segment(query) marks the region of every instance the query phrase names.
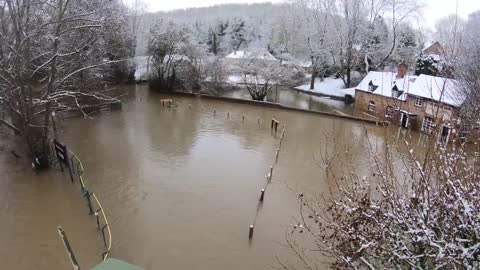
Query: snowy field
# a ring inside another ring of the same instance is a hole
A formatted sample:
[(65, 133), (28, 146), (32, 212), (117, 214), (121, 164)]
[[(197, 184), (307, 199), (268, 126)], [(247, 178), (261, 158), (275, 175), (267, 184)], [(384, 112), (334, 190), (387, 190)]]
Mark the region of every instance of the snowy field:
[(326, 78), (322, 80), (320, 79), (316, 79), (313, 90), (310, 89), (310, 84), (311, 83), (295, 87), (295, 89), (313, 92), (329, 96), (338, 97), (345, 97), (347, 94), (353, 97), (355, 96), (355, 88), (351, 88), (345, 89), (345, 83), (340, 79)]

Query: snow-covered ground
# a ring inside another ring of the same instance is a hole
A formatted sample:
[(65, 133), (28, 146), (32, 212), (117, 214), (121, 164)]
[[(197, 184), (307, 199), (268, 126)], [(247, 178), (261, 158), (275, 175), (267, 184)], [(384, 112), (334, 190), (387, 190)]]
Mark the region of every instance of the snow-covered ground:
[(342, 79), (328, 78), (324, 78), (323, 80), (319, 79), (316, 79), (313, 90), (310, 89), (310, 84), (307, 84), (295, 87), (295, 89), (314, 92), (329, 96), (341, 97), (345, 97), (346, 94), (351, 95), (353, 98), (355, 94), (355, 88), (351, 88), (345, 89), (345, 85)]
[(256, 50), (246, 51), (239, 51), (233, 52), (225, 57), (225, 58), (230, 59), (256, 59), (260, 60), (277, 61), (277, 59), (265, 49), (254, 49)]

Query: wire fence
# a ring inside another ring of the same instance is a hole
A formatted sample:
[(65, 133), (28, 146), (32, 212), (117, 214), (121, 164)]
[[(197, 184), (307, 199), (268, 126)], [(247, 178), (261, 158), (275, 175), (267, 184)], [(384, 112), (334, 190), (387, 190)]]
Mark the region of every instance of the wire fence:
[(79, 182), (83, 196), (86, 200), (90, 215), (95, 215), (97, 227), (101, 233), (105, 249), (105, 250), (101, 255), (104, 262), (109, 255), (112, 245), (112, 236), (110, 226), (103, 207), (97, 195), (87, 188), (83, 176), (85, 170), (82, 162), (75, 153), (68, 149), (67, 149), (66, 145), (60, 143), (56, 140), (54, 140), (53, 145), (55, 156), (61, 170), (63, 171), (67, 168), (72, 183)]

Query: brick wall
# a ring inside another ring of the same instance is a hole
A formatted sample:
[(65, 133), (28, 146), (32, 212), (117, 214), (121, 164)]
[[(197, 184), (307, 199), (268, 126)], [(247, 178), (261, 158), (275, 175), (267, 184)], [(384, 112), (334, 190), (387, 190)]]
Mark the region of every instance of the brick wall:
[[(386, 118), (386, 110), (388, 106), (401, 109), (417, 115), (416, 117), (410, 115), (409, 122), (409, 128), (416, 130), (421, 130), (423, 121), (425, 116), (434, 116), (426, 114), (426, 110), (427, 106), (438, 106), (438, 103), (432, 101), (424, 98), (422, 98), (422, 105), (420, 106), (415, 105), (416, 96), (408, 96), (405, 102), (397, 99), (383, 96), (363, 91), (356, 90), (355, 98), (354, 111), (355, 116), (360, 117), (369, 117), (384, 121), (389, 121), (395, 124), (400, 124), (401, 114), (399, 111), (394, 111), (392, 118)], [(440, 112), (436, 122), (437, 126), (441, 126), (443, 123), (443, 114), (448, 114), (452, 115), (451, 120), (453, 121), (456, 113), (456, 109), (450, 106), (441, 104), (440, 107)], [(373, 112), (368, 110), (370, 101), (375, 102), (375, 111)]]

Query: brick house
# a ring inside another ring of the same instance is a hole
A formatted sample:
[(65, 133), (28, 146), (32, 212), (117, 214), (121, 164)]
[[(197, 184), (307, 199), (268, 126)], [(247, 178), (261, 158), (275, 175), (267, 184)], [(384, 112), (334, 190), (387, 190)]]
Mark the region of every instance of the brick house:
[(429, 134), (437, 130), (441, 139), (447, 141), (452, 138), (451, 134), (456, 134), (454, 129), (457, 124), (458, 119), (456, 119), (458, 111), (464, 100), (458, 94), (455, 80), (426, 75), (414, 76), (407, 74), (405, 65), (399, 65), (398, 73), (384, 72), (377, 72), (373, 71), (368, 74), (356, 88), (354, 110), (355, 114), (361, 117), (365, 116)]
[(422, 50), (422, 54), (427, 55), (436, 55), (443, 58), (445, 57), (445, 53), (444, 49), (438, 41), (436, 41), (426, 47)]

